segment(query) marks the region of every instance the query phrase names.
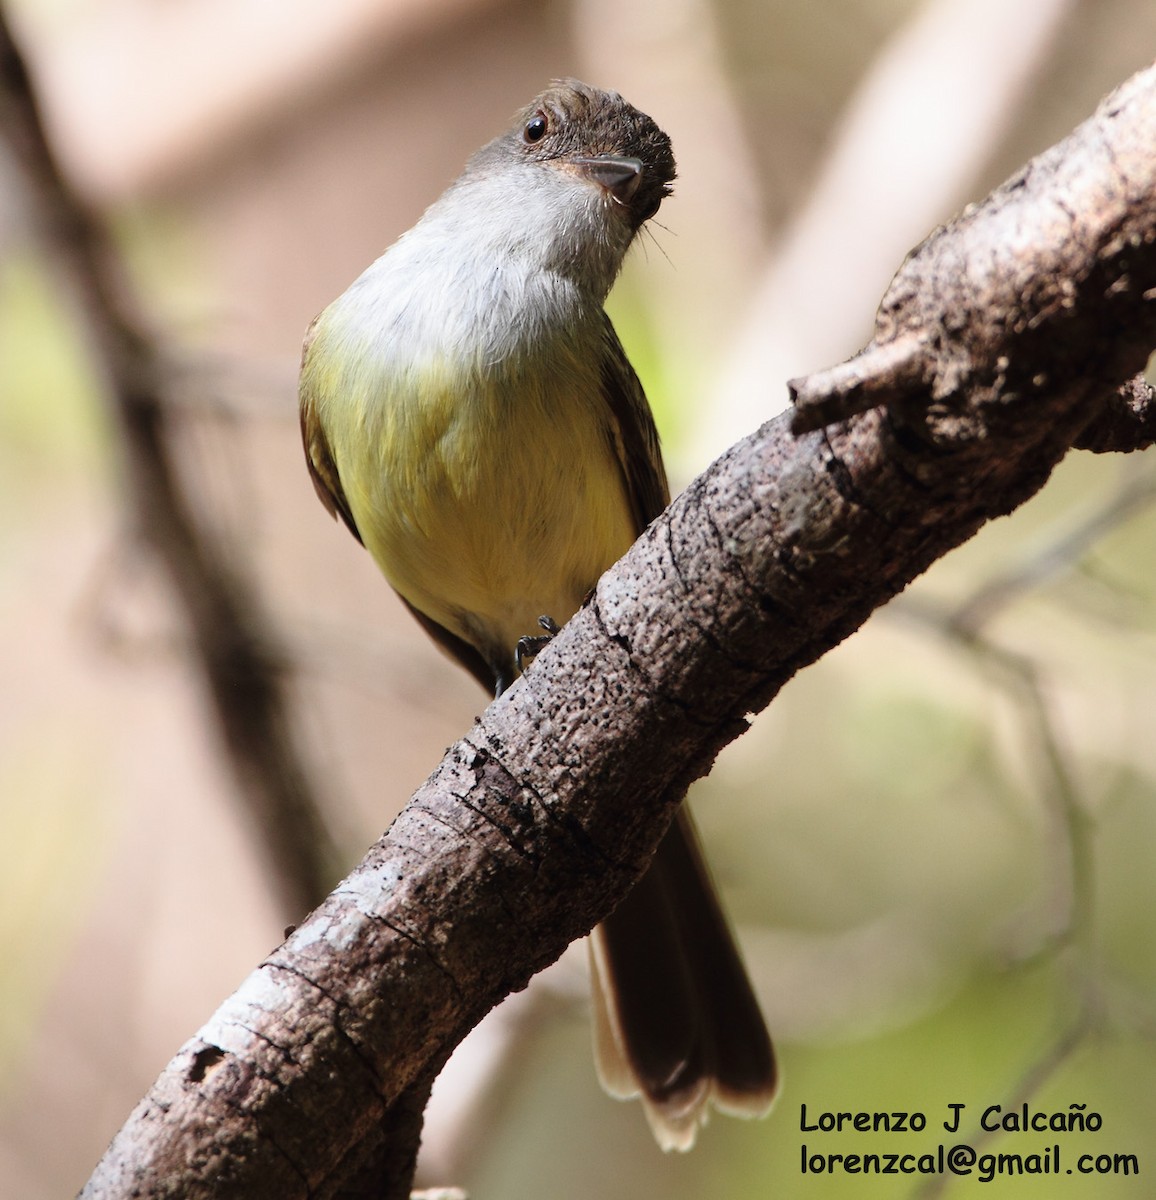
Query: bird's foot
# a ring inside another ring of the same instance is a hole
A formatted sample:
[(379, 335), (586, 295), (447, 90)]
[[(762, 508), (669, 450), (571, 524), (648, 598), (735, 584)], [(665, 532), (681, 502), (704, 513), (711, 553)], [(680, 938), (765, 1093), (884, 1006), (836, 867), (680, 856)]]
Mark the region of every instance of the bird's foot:
[(543, 635), (533, 636), (524, 636), (519, 639), (515, 648), (515, 662), (520, 675), (528, 664), (545, 647), (560, 630), (559, 625), (548, 614), (538, 617), (538, 625), (545, 631)]

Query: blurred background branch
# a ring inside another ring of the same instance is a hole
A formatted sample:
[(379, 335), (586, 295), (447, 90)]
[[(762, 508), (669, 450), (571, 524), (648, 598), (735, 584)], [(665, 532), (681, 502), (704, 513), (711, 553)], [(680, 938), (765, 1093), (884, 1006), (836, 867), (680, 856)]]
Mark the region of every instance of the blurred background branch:
[[(1019, 1111), (1024, 1104), (1032, 1105), (1047, 1084), (1089, 1039), (1111, 1035), (1114, 1006), (1110, 971), (1106, 971), (1098, 940), (1096, 898), (1099, 891), (1094, 798), (1068, 758), (1070, 739), (1059, 726), (1048, 697), (1047, 665), (1011, 650), (989, 637), (987, 631), (1003, 608), (1054, 578), (1072, 572), (1109, 529), (1156, 500), (1156, 473), (1148, 463), (1128, 477), (1106, 505), (1028, 554), (1003, 576), (993, 577), (951, 610), (935, 611), (902, 597), (895, 607), (898, 615), (913, 617), (972, 659), (976, 669), (992, 675), (1020, 715), (1023, 743), (1033, 765), (1040, 806), (1049, 813), (1057, 849), (1051, 861), (1057, 875), (1051, 884), (1051, 935), (1028, 953), (1041, 959), (1054, 955), (1068, 976), (1066, 1011), (1057, 1022), (1054, 1035), (998, 1100), (1004, 1112)], [(960, 1137), (980, 1152), (999, 1140), (999, 1132), (980, 1127), (973, 1118)], [(929, 1177), (913, 1194), (921, 1200), (931, 1200), (950, 1191), (949, 1176)]]
[[(878, 51), (830, 133), (831, 142), (805, 199), (780, 232), (743, 317), (699, 433), (721, 450), (754, 423), (751, 399), (812, 368), (840, 361), (865, 341), (865, 321), (904, 254), (964, 201), (996, 144), (1015, 117), (1022, 95), (1045, 65), (1050, 47), (1074, 7), (1073, 0), (1007, 5), (998, 0), (932, 0), (911, 8)], [(822, 309), (823, 320), (813, 320), (814, 304)], [(777, 397), (784, 408), (788, 399), (783, 389)]]
[(273, 883), (289, 920), (301, 917), (323, 899), (338, 877), (338, 857), (303, 764), (299, 761), (282, 679), (284, 653), (275, 645), (254, 595), (211, 534), (202, 531), (171, 457), (164, 351), (147, 328), (115, 248), (101, 222), (66, 181), (48, 144), (28, 72), (0, 7), (0, 134), (21, 174), (29, 223), (71, 294), (77, 320), (105, 385), (119, 439), (130, 526), (165, 568), (190, 633), (191, 651), (204, 678), (223, 745), (258, 838), (258, 850), (268, 858)]

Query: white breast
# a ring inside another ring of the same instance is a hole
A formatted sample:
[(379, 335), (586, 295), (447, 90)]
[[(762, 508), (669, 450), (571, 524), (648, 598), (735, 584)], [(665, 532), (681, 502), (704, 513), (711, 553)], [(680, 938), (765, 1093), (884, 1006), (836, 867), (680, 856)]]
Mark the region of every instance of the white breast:
[(489, 661), (510, 662), (518, 637), (537, 634), (539, 615), (567, 620), (600, 575), (632, 543), (635, 534), (601, 389), (602, 303), (588, 298), (574, 282), (508, 254), (497, 255), (466, 241), (467, 253), (444, 254), (445, 241), (419, 225), (367, 271), (319, 320), (307, 366), (318, 408), (357, 527), (390, 583), (416, 608), (480, 650)]

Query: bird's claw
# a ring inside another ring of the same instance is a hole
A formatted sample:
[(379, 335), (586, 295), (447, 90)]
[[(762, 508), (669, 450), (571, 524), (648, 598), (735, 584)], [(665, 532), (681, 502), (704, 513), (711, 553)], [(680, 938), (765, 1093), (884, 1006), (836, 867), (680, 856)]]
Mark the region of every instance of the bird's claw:
[(538, 618), (538, 624), (544, 631), (544, 635), (532, 636), (524, 636), (519, 639), (515, 648), (515, 660), (518, 672), (521, 674), (530, 661), (539, 654), (560, 630), (559, 626), (553, 618), (547, 615), (543, 615)]

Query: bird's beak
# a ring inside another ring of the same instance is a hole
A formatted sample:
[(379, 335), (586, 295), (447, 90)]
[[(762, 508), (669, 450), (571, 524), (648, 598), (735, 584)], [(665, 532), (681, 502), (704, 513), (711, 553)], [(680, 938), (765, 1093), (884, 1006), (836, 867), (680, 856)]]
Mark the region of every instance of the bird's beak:
[(607, 190), (614, 200), (624, 205), (628, 205), (642, 182), (643, 163), (637, 158), (606, 154), (593, 157), (572, 159), (573, 164), (584, 175)]

